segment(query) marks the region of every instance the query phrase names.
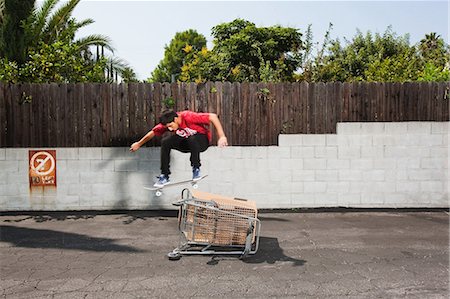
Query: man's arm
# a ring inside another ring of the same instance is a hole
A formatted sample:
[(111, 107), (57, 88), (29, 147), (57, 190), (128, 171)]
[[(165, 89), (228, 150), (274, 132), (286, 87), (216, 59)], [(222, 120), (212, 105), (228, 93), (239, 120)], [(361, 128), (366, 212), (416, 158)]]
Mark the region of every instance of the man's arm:
[(228, 146), (227, 139), (224, 132), (223, 128), (219, 119), (216, 114), (212, 113), (209, 113), (209, 119), (216, 129), (218, 136), (218, 143), (217, 143), (219, 147), (223, 147)]
[(150, 140), (155, 136), (155, 134), (153, 130), (151, 130), (139, 140), (139, 141), (132, 144), (129, 150), (132, 152), (133, 152), (137, 151), (140, 147)]

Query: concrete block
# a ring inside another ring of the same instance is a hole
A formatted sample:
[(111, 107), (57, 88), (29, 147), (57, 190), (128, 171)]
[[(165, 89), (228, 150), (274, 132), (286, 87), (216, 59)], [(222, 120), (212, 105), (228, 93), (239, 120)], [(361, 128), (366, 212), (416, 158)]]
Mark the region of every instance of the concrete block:
[(361, 205), (361, 194), (353, 194), (346, 193), (342, 194), (338, 194), (338, 198), (337, 202), (338, 206), (345, 207), (360, 207)]
[(327, 182), (327, 193), (348, 193), (350, 190), (350, 183), (348, 182)]
[(60, 172), (58, 173), (57, 174), (57, 183), (58, 185), (63, 184), (78, 184), (80, 181), (79, 176), (79, 172), (69, 173), (71, 172)]
[(115, 164), (113, 160), (90, 160), (90, 170), (94, 172), (114, 171), (115, 167)]
[(303, 169), (304, 165), (303, 166), (304, 160), (302, 159), (280, 159), (279, 162), (279, 169), (282, 170), (296, 170)]
[(309, 170), (326, 169), (326, 159), (319, 159), (312, 158), (308, 159), (304, 159), (303, 166), (304, 169)]
[(393, 158), (388, 158), (380, 159), (377, 158), (373, 159), (373, 168), (376, 169), (387, 169), (391, 170), (396, 169), (397, 165), (397, 159)]
[(343, 147), (352, 147), (362, 145), (368, 146), (372, 146), (373, 142), (372, 137), (371, 135), (338, 135), (337, 139), (338, 145), (338, 146)]
[(405, 153), (407, 152), (407, 147), (405, 146), (386, 146), (384, 152), (384, 157), (389, 158), (398, 158), (405, 157)]
[(292, 172), (292, 180), (293, 182), (304, 181), (314, 181), (315, 179), (315, 171), (313, 170), (307, 170), (301, 169), (303, 170), (296, 170)]
[(321, 134), (307, 134), (302, 136), (303, 140), (303, 143), (301, 143), (305, 146), (325, 146), (326, 144), (326, 136)]
[(314, 152), (315, 159), (316, 158), (321, 158), (332, 159), (336, 159), (337, 157), (337, 147), (333, 147), (325, 146), (327, 147), (320, 146), (316, 146)]
[(372, 145), (375, 146), (391, 146), (398, 145), (398, 136), (403, 136), (401, 135), (375, 135), (373, 136), (372, 137)]
[(342, 181), (361, 181), (362, 179), (362, 173), (364, 173), (360, 170), (355, 170), (345, 169), (341, 169), (343, 170), (339, 170), (339, 180)]
[(441, 158), (448, 157), (449, 155), (449, 148), (445, 146), (437, 146), (429, 149), (430, 151), (430, 157)]
[(361, 193), (361, 205), (365, 207), (378, 207), (382, 206), (385, 200), (385, 194), (383, 193), (378, 193), (371, 192), (367, 193)]
[(71, 173), (74, 173), (84, 171), (89, 171), (90, 169), (90, 161), (86, 160), (68, 160), (66, 161), (67, 167), (67, 171)]
[(98, 147), (94, 148), (80, 148), (78, 149), (79, 159), (82, 160), (101, 160), (102, 158), (102, 148), (96, 148)]
[(350, 183), (350, 188), (349, 193), (361, 193), (375, 191), (372, 185), (372, 182), (360, 181), (353, 181), (351, 182)]
[(407, 125), (407, 130), (408, 134), (431, 134), (431, 122), (408, 122)]
[(255, 147), (249, 147), (244, 150), (243, 149), (242, 156), (245, 159), (251, 158), (249, 159), (267, 159), (267, 147), (259, 147), (253, 146)]
[(385, 176), (385, 170), (379, 170), (369, 169), (363, 172), (363, 180), (371, 182), (372, 181), (385, 181), (386, 177)]
[(419, 158), (411, 158), (405, 157), (407, 158), (398, 158), (396, 164), (397, 169), (416, 169), (421, 168), (421, 159)]
[[(139, 160), (138, 163), (138, 172), (159, 172), (160, 170), (160, 163), (159, 161), (145, 160)], [(111, 169), (108, 171), (112, 171), (115, 169)]]
[(315, 206), (318, 207), (335, 207), (339, 205), (338, 202), (338, 194), (332, 193), (316, 193), (315, 195), (314, 193)]
[(419, 192), (420, 190), (420, 184), (419, 184), (416, 182), (397, 182), (396, 185), (396, 191), (401, 193), (404, 192)]
[(364, 122), (360, 124), (362, 125), (361, 126), (360, 130), (361, 134), (369, 135), (384, 134), (385, 132), (385, 123), (383, 122)]
[(412, 181), (436, 181), (441, 180), (445, 181), (446, 177), (448, 173), (445, 169), (435, 170), (437, 169), (411, 169), (413, 170), (408, 170), (407, 174), (407, 178)]
[(337, 146), (338, 144), (338, 135), (334, 134), (327, 134), (325, 135), (326, 139), (326, 146)]
[(373, 160), (369, 159), (353, 159), (351, 160), (350, 161), (350, 168), (353, 169), (360, 169), (364, 170), (373, 169)]
[(93, 184), (100, 183), (105, 183), (103, 173), (101, 172), (80, 172), (79, 175), (80, 183), (83, 185)]
[(386, 122), (385, 125), (385, 134), (390, 135), (402, 135), (407, 133), (408, 131), (408, 123), (406, 122)]
[(349, 169), (350, 167), (350, 159), (327, 159), (327, 166), (326, 164), (327, 169), (337, 169), (335, 170), (344, 169)]
[(361, 156), (361, 151), (359, 146), (349, 147), (343, 146), (339, 146), (338, 149), (338, 158), (341, 159), (351, 159), (360, 158)]
[[(283, 159), (281, 158), (287, 159), (291, 157), (291, 151), (294, 148), (285, 147), (269, 146), (267, 149), (267, 158), (270, 159), (278, 158)], [(292, 156), (293, 157), (295, 158), (295, 156)]]
[(315, 173), (315, 181), (318, 182), (333, 182), (338, 181), (338, 170), (316, 170)]
[(289, 149), (291, 150), (290, 157), (295, 158), (314, 158), (314, 147), (312, 146), (306, 146), (302, 147), (296, 146), (294, 146)]
[(4, 161), (0, 161), (0, 170), (1, 168), (2, 172), (9, 173), (14, 173), (18, 172), (19, 168), (19, 161), (15, 160), (2, 160)]
[(221, 158), (224, 159), (235, 159), (242, 158), (243, 156), (243, 152), (247, 150), (247, 148), (246, 147), (234, 146), (229, 146), (224, 148), (210, 147), (207, 151), (207, 152), (213, 149), (217, 149), (219, 152)]
[(423, 192), (432, 192), (439, 193), (444, 192), (444, 183), (441, 181), (426, 181), (424, 182), (420, 182), (420, 190)]
[(280, 134), (278, 137), (278, 144), (280, 147), (284, 147), (297, 146), (302, 145), (302, 134)]
[(384, 157), (384, 147), (382, 146), (361, 146), (361, 158), (373, 158), (380, 159)]
[(448, 164), (448, 160), (445, 158), (422, 158), (420, 164), (421, 168), (426, 169), (434, 169), (439, 170), (437, 169), (442, 169), (446, 168)]
[(407, 138), (406, 142), (402, 142), (402, 145), (411, 146), (439, 146), (443, 145), (443, 135), (438, 134), (432, 135), (425, 135), (415, 134), (413, 135), (403, 135)]
[(115, 194), (114, 186), (108, 183), (93, 183), (92, 186), (91, 192), (94, 197), (97, 196), (110, 196), (114, 194)]
[(4, 158), (8, 161), (24, 161), (24, 160), (28, 161), (29, 157), (29, 149), (23, 148), (6, 148), (6, 153), (5, 151), (6, 157)]
[(337, 134), (340, 135), (359, 135), (361, 132), (361, 123), (359, 122), (353, 122), (355, 123), (349, 122), (345, 122), (347, 123), (337, 123)]
[(62, 160), (75, 160), (79, 159), (79, 148), (57, 148), (56, 153), (57, 161), (59, 162)]
[(450, 130), (449, 131), (450, 123), (450, 122), (432, 122), (431, 125), (431, 134), (440, 134), (445, 135), (449, 134)]
[(293, 207), (310, 207), (315, 206), (315, 199), (314, 194), (295, 193), (291, 195), (291, 203)]
[(146, 151), (147, 149), (146, 148), (142, 148), (138, 150), (138, 152), (130, 152), (128, 147), (102, 147), (101, 150), (102, 155), (102, 159), (109, 160), (128, 160), (135, 159), (139, 157), (137, 153), (141, 151)]
[(6, 149), (4, 148), (0, 148), (0, 161), (5, 160), (6, 158)]
[(137, 171), (138, 169), (138, 161), (136, 160), (114, 160), (114, 170), (117, 171)]
[(324, 193), (326, 192), (327, 184), (324, 182), (304, 182), (304, 192), (307, 193)]
[(396, 187), (396, 183), (394, 182), (372, 182), (371, 185), (372, 190), (369, 191), (373, 192), (390, 193), (395, 193)]

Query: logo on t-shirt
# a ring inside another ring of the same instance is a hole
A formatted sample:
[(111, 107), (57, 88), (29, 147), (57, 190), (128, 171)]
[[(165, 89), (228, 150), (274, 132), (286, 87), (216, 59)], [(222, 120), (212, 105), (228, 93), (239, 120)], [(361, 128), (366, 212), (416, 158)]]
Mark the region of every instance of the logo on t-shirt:
[(185, 129), (180, 128), (178, 130), (177, 128), (176, 134), (181, 137), (186, 138), (187, 138), (193, 135), (197, 134), (197, 131), (189, 128), (183, 128)]

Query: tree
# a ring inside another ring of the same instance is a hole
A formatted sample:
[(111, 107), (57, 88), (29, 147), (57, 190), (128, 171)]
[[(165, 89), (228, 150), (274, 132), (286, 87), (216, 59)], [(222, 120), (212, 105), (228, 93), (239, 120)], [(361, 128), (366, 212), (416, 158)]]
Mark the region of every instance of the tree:
[(20, 63), (24, 62), (26, 58), (26, 44), (24, 28), (21, 25), (30, 15), (34, 6), (34, 0), (0, 0), (0, 57), (5, 57), (12, 61), (16, 61)]
[(194, 54), (202, 50), (206, 45), (206, 39), (203, 35), (194, 30), (190, 29), (185, 31), (176, 33), (174, 38), (171, 40), (170, 44), (165, 46), (164, 57), (153, 72), (151, 77), (147, 81), (154, 82), (171, 82), (173, 78), (176, 80), (180, 76), (181, 68), (186, 62), (191, 60)]
[[(78, 39), (74, 38), (79, 29), (93, 23), (92, 19), (77, 21), (71, 14), (80, 0), (69, 0), (59, 4), (61, 0), (45, 0), (42, 5), (33, 9), (26, 19), (21, 22), (23, 30), (24, 52), (24, 60), (11, 59), (4, 55), (1, 64), (9, 71), (17, 69), (17, 73), (13, 74), (6, 71), (0, 75), (0, 80), (34, 82), (84, 82), (92, 80), (92, 82), (111, 82), (129, 67), (124, 61), (113, 56), (104, 55), (104, 48), (113, 53), (110, 39), (102, 35), (94, 34)], [(102, 54), (93, 55), (90, 49), (94, 46), (102, 47)], [(127, 77), (131, 74), (127, 69)]]
[(417, 71), (420, 67), (420, 60), (415, 47), (409, 45), (409, 36), (398, 37), (389, 26), (383, 35), (376, 33), (374, 36), (369, 30), (365, 35), (358, 30), (356, 34), (351, 41), (346, 41), (346, 45), (342, 45), (338, 39), (330, 41), (328, 47), (328, 52), (322, 57), (314, 62), (313, 70), (312, 81), (384, 81), (397, 82), (412, 81), (417, 78)]
[[(251, 81), (292, 81), (294, 72), (300, 64), (299, 50), (302, 48), (301, 34), (297, 29), (293, 28), (277, 26), (267, 27), (256, 27), (254, 23), (241, 19), (237, 19), (229, 23), (222, 23), (212, 28), (213, 42), (214, 46), (209, 56), (208, 63), (208, 67), (203, 73), (204, 80)], [(191, 66), (190, 71), (195, 73), (197, 71), (195, 67)]]

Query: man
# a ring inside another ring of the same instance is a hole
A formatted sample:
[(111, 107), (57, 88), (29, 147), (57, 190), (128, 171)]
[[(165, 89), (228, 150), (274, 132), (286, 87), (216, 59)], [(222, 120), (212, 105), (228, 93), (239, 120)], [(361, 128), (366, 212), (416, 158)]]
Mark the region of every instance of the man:
[(224, 147), (228, 145), (226, 137), (221, 124), (216, 114), (212, 113), (199, 113), (188, 111), (176, 112), (172, 110), (164, 110), (160, 118), (160, 123), (157, 125), (137, 142), (133, 143), (130, 148), (130, 151), (135, 152), (144, 144), (155, 136), (161, 136), (168, 130), (173, 133), (168, 136), (163, 138), (161, 142), (161, 174), (154, 186), (161, 187), (169, 183), (170, 167), (170, 153), (171, 149), (175, 149), (185, 153), (191, 153), (190, 158), (193, 174), (193, 180), (197, 180), (201, 177), (200, 172), (201, 163), (200, 162), (200, 152), (204, 152), (208, 148), (212, 138), (209, 128), (211, 122), (214, 126), (218, 135), (218, 147)]

